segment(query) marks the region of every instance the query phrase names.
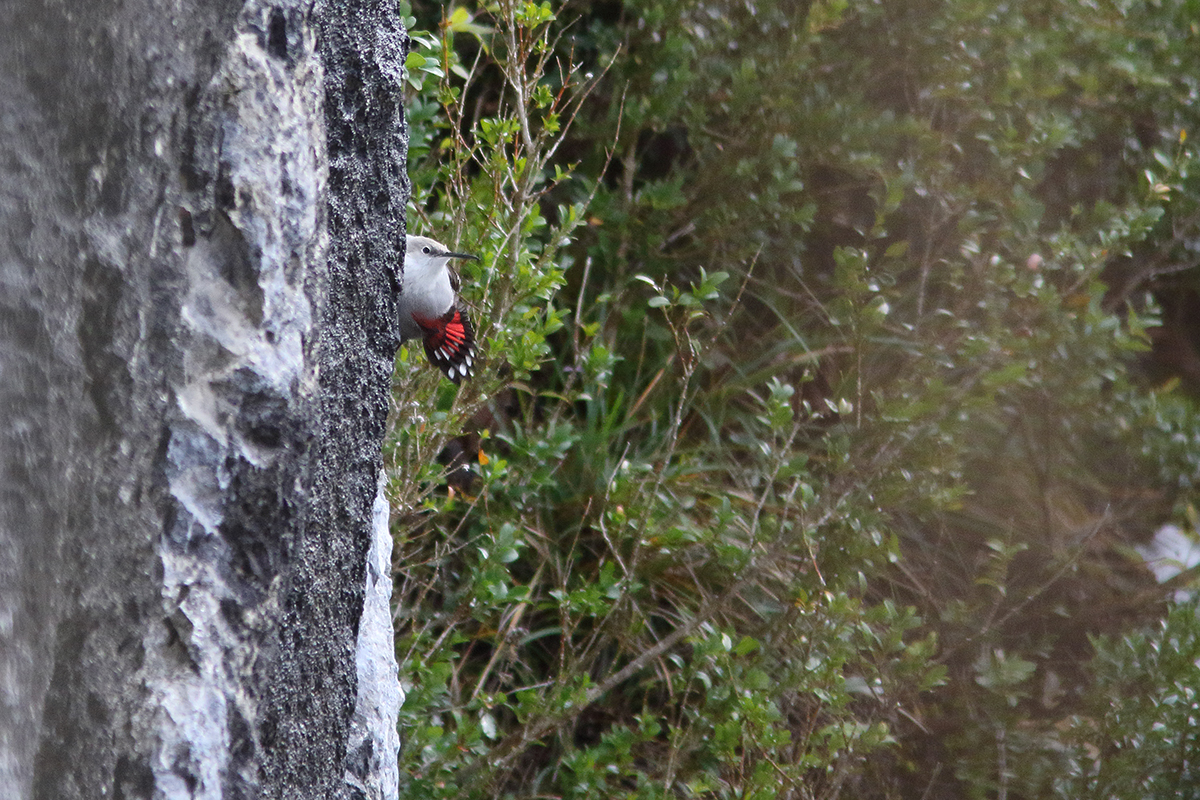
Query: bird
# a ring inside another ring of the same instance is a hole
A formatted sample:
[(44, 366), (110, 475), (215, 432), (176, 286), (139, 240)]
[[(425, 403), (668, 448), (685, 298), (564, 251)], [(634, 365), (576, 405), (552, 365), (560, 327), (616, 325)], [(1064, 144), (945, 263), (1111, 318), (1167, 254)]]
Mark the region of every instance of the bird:
[(446, 246), (429, 237), (407, 235), (404, 267), (398, 306), (398, 319), (401, 342), (421, 338), (429, 362), (441, 369), (450, 380), (457, 384), (464, 378), (471, 377), (475, 356), (475, 334), (473, 324), (458, 303), (459, 278), (449, 264), (451, 259), (469, 259), (478, 260), (477, 256), (450, 251)]

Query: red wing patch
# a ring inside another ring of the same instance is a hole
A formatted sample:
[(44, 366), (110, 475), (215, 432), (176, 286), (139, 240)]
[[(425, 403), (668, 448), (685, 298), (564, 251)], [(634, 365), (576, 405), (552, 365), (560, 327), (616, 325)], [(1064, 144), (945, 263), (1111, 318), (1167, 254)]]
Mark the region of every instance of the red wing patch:
[(465, 377), (470, 377), (475, 355), (475, 338), (473, 326), (468, 317), (456, 307), (452, 307), (444, 316), (434, 320), (425, 320), (414, 315), (414, 319), (424, 332), (424, 345), (427, 356), (431, 363), (443, 370), (449, 379), (457, 384)]

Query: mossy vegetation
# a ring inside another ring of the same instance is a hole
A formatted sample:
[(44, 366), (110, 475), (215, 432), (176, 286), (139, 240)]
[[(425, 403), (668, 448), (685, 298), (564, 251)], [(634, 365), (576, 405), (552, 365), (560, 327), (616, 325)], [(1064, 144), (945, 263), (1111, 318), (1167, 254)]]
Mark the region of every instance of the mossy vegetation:
[(397, 651), (408, 696), (401, 716), (404, 797), (1136, 798), (1196, 792), (1196, 613), (1159, 585), (1134, 550), (1167, 521), (1195, 535), (1193, 481), (1200, 472), (1200, 346), (1200, 184), (1192, 139), (1200, 113), (1200, 7), (1192, 0), (1081, 3), (902, 0), (895, 2), (541, 3), (507, 0), (485, 7), (413, 6), (408, 109), (413, 190), (408, 227), (482, 257), (464, 264), (464, 295), (479, 322), (480, 376), (457, 390), (407, 350), (397, 358), (395, 431), (388, 450), (396, 541)]

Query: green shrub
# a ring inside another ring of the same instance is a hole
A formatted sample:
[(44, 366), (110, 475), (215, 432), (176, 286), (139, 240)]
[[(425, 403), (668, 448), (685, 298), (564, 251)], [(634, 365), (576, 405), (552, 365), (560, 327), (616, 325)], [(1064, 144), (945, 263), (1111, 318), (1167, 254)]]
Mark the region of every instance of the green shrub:
[[(562, 6), (507, 0), (473, 13), (456, 7), (412, 35), (409, 115), (413, 193), (408, 226), (483, 257), (466, 265), (464, 295), (478, 318), (484, 365), (457, 393), (406, 349), (397, 358), (395, 435), (389, 443), (397, 554), (398, 652), (408, 696), (401, 717), (405, 796), (1006, 797), (1132, 797), (1173, 780), (1130, 777), (1169, 761), (1185, 734), (1186, 665), (1121, 653), (1190, 636), (1184, 611), (1171, 612), (1167, 639), (1130, 632), (1162, 620), (1162, 593), (1129, 549), (1172, 515), (1185, 526), (1200, 450), (1186, 384), (1141, 369), (1160, 333), (1164, 292), (1192, 285), (1200, 215), (1191, 141), (1200, 61), (1194, 5), (936, 2), (697, 4), (662, 1)], [(1163, 747), (1133, 747), (1137, 726), (1153, 727)], [(1109, 692), (1126, 699), (1108, 715), (1097, 709)], [(1162, 686), (1138, 695), (1135, 681)]]

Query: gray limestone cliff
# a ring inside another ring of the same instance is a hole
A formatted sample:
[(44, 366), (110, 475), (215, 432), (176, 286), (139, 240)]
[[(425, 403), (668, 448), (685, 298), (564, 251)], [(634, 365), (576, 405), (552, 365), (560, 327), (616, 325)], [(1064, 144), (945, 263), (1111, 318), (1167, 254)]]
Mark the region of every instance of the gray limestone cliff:
[(0, 796), (7, 798), (385, 798), (396, 796), (398, 686), (389, 608), (391, 552), (381, 453), (396, 340), (392, 326), (404, 229), (406, 132), (400, 99), (407, 38), (391, 3), (200, 0), (41, 0), (0, 4)]

